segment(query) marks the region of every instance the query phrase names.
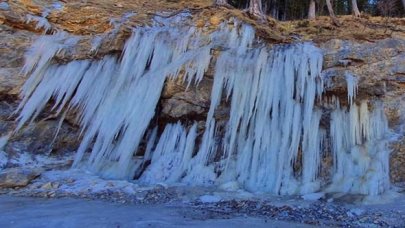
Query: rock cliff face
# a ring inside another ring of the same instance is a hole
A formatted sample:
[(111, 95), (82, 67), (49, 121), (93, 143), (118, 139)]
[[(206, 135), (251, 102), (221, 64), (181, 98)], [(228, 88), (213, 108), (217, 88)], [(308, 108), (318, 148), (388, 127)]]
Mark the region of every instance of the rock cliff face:
[[(183, 0), (176, 4), (163, 1), (148, 4), (143, 1), (136, 1), (132, 4), (116, 2), (113, 10), (96, 2), (79, 3), (79, 1), (70, 3), (43, 1), (8, 1), (0, 11), (0, 136), (8, 135), (15, 128), (16, 124), (14, 112), (17, 108), (19, 101), (18, 93), (26, 79), (20, 74), (24, 61), (24, 54), (38, 37), (44, 33), (50, 34), (54, 30), (62, 29), (75, 36), (80, 37), (80, 41), (71, 50), (58, 53), (53, 61), (63, 64), (78, 59), (98, 59), (107, 54), (118, 54), (122, 52), (125, 40), (129, 38), (131, 26), (149, 24), (151, 16), (169, 18), (181, 13), (178, 8), (184, 7)], [(324, 55), (323, 76), (327, 87), (324, 93), (325, 98), (340, 97), (342, 107), (347, 105), (348, 88), (356, 90), (352, 101), (359, 104), (363, 101), (370, 102), (380, 100), (384, 103), (385, 111), (392, 132), (390, 166), (391, 180), (395, 183), (405, 181), (405, 20), (394, 21), (395, 27), (384, 27), (371, 19), (367, 23), (374, 23), (378, 25), (375, 29), (365, 28), (366, 32), (356, 37), (350, 36), (333, 38), (329, 33), (316, 40), (313, 33), (304, 32), (298, 36), (314, 38), (318, 47), (322, 49)], [(75, 117), (75, 112), (71, 111), (62, 123), (59, 116), (54, 116), (49, 107), (38, 118), (38, 124), (31, 124), (12, 136), (4, 150), (8, 161), (22, 152), (62, 156), (65, 152), (77, 150), (81, 137)], [(197, 122), (198, 136), (201, 138), (211, 101), (211, 92), (214, 81), (213, 62), (199, 84), (188, 88), (181, 78), (177, 80), (167, 80), (158, 104), (156, 115), (153, 119), (159, 126), (179, 121), (188, 122)], [(188, 23), (195, 23), (200, 27), (207, 27), (204, 31), (208, 33), (219, 25), (219, 21), (224, 21), (235, 14), (232, 10), (209, 8), (208, 4), (197, 2), (191, 12), (187, 10)], [(276, 37), (268, 35), (262, 25), (256, 25), (258, 33), (275, 43), (287, 43), (293, 40), (292, 35), (303, 30), (302, 25), (296, 25), (296, 31), (289, 31), (269, 20), (269, 26), (280, 34)], [(229, 118), (230, 104), (225, 101), (216, 109), (215, 118), (219, 123), (224, 122)], [(146, 13), (136, 12), (134, 17), (129, 16), (128, 11), (139, 9), (140, 4), (146, 9)], [(159, 13), (159, 4), (163, 7), (169, 7), (174, 13)], [(327, 166), (331, 165), (330, 156), (325, 156), (322, 162)], [(211, 20), (203, 21), (193, 14), (201, 16), (208, 14)], [(27, 15), (35, 15), (36, 19), (27, 23)], [(315, 104), (327, 112), (328, 108), (322, 103)], [(97, 50), (93, 50), (95, 39), (99, 42)], [(58, 137), (53, 138), (60, 124), (62, 126), (58, 133)], [(368, 31), (371, 39), (363, 40)], [(220, 48), (213, 50), (214, 54), (221, 51)], [(13, 165), (5, 163), (2, 168)], [(324, 115), (321, 123), (329, 116)], [(348, 79), (347, 72), (353, 77)], [(111, 17), (116, 19), (109, 23)], [(252, 21), (246, 17), (247, 23)], [(48, 9), (48, 15), (43, 14)], [(384, 30), (391, 32), (380, 32)], [(354, 83), (351, 88), (350, 83)]]
[(405, 44), (404, 39), (385, 39), (372, 43), (357, 43), (348, 41), (336, 40), (332, 40), (321, 45), (325, 52), (325, 58), (324, 73), (331, 76), (332, 85), (329, 91), (333, 93), (339, 93), (347, 85), (343, 84), (345, 81), (344, 71), (349, 70), (355, 74), (358, 79), (358, 94), (356, 100), (368, 99), (366, 100), (382, 99), (385, 106), (385, 111), (389, 119), (389, 124), (391, 128), (396, 134), (396, 138), (392, 140), (391, 169), (391, 179), (395, 182), (404, 182), (404, 168), (401, 164), (404, 159), (405, 105), (404, 83), (405, 49)]
[[(326, 91), (326, 96), (336, 96), (341, 98), (341, 102), (347, 102), (347, 81), (345, 77), (345, 72), (349, 71), (353, 73), (357, 79), (358, 87), (355, 102), (359, 102), (363, 100), (371, 101), (381, 99), (384, 104), (390, 127), (395, 134), (391, 142), (392, 151), (391, 158), (391, 180), (394, 182), (403, 182), (405, 179), (405, 170), (403, 167), (405, 144), (405, 84), (404, 80), (405, 70), (405, 40), (398, 38), (389, 38), (372, 42), (362, 42), (334, 39), (318, 45), (324, 52), (324, 60), (323, 73), (327, 81), (328, 87)], [(208, 76), (203, 81), (198, 88), (194, 88), (184, 93), (183, 85), (172, 81), (167, 83), (165, 91), (161, 101), (162, 117), (166, 119), (176, 119), (180, 118), (202, 120), (208, 111), (210, 100), (209, 94), (212, 87), (213, 80)], [(226, 119), (230, 110), (226, 107), (221, 107), (218, 111), (217, 115), (221, 118)]]

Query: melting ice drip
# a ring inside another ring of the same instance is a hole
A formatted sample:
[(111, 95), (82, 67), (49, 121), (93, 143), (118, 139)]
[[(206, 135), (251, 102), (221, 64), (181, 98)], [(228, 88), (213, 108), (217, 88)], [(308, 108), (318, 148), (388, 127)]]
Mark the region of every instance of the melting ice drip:
[[(370, 113), (364, 103), (359, 112), (356, 104), (347, 112), (339, 108), (332, 113), (330, 133), (320, 125), (322, 110), (315, 107), (316, 98), (321, 96), (324, 88), (321, 75), (322, 65), (322, 54), (319, 49), (308, 43), (289, 45), (271, 48), (255, 41), (255, 32), (251, 26), (236, 24), (232, 26), (223, 25), (209, 36), (192, 27), (188, 30), (165, 26), (136, 29), (126, 43), (122, 57), (108, 56), (96, 61), (83, 60), (71, 62), (65, 65), (50, 64), (56, 53), (74, 45), (76, 40), (61, 33), (39, 39), (34, 45), (23, 72), (32, 75), (23, 87), (18, 129), (28, 121), (35, 119), (49, 100), (54, 99), (54, 109), (59, 113), (74, 108), (79, 109), (78, 118), (82, 128), (83, 137), (74, 165), (79, 165), (87, 149), (91, 148), (91, 154), (86, 163), (90, 169), (107, 177), (132, 179), (136, 173), (141, 182), (152, 183), (164, 182), (169, 183), (183, 182), (196, 185), (217, 184), (234, 182), (251, 191), (269, 192), (279, 194), (304, 194), (324, 189), (319, 175), (321, 156), (327, 145), (333, 145), (334, 168), (331, 172), (333, 182), (328, 190), (354, 193), (375, 194), (381, 193), (389, 187), (388, 168), (388, 152), (385, 141), (387, 130), (385, 117), (381, 107)], [(215, 74), (210, 106), (202, 139), (197, 141), (197, 125), (184, 126), (180, 123), (168, 124), (159, 136), (157, 128), (148, 131), (166, 79), (181, 78), (189, 85), (201, 81), (212, 59), (211, 49), (222, 46), (220, 55), (216, 59)], [(218, 134), (220, 126), (214, 117), (215, 110), (225, 98), (230, 100), (230, 116), (223, 135)], [(148, 140), (144, 153), (138, 151), (143, 138)], [(300, 172), (296, 171), (295, 163), (300, 163)]]

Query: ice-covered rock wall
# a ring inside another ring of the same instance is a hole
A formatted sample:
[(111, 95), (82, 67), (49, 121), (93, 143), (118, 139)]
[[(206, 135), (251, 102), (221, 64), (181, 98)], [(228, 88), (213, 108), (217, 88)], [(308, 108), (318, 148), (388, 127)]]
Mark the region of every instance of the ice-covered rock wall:
[[(83, 138), (73, 165), (80, 166), (85, 162), (85, 167), (108, 178), (137, 178), (144, 183), (175, 183), (182, 182), (194, 185), (218, 185), (231, 182), (254, 192), (269, 192), (277, 194), (304, 194), (321, 190), (374, 195), (382, 193), (389, 188), (389, 176), (387, 139), (389, 131), (382, 106), (363, 103), (359, 106), (354, 102), (356, 82), (353, 74), (347, 73), (349, 108), (340, 107), (337, 101), (330, 112), (330, 125), (321, 124), (321, 120), (326, 111), (315, 103), (323, 102), (322, 51), (309, 42), (270, 47), (255, 38), (255, 30), (250, 26), (236, 22), (232, 25), (224, 24), (212, 33), (203, 32), (194, 27), (156, 26), (148, 28), (136, 28), (127, 42), (121, 56), (108, 55), (99, 60), (77, 60), (63, 65), (53, 63), (52, 59), (57, 53), (75, 45), (78, 38), (59, 33), (38, 39), (28, 54), (23, 73), (30, 76), (22, 90), (23, 99), (20, 105), (17, 130), (39, 115), (48, 102), (52, 100), (53, 108), (61, 116), (73, 109), (78, 110), (77, 118), (81, 126)], [(156, 107), (166, 80), (182, 80), (189, 86), (197, 86), (211, 66), (214, 70), (214, 81), (211, 93), (211, 102), (201, 137), (196, 123), (167, 123), (165, 127), (156, 126), (151, 121), (156, 115)], [(320, 173), (323, 153), (333, 153), (333, 166), (325, 176), (331, 176), (331, 183), (326, 183)], [(216, 108), (225, 103), (231, 107), (226, 126), (218, 125), (215, 115)], [(219, 51), (219, 55), (212, 54), (214, 49)], [(87, 149), (92, 152), (86, 157)]]

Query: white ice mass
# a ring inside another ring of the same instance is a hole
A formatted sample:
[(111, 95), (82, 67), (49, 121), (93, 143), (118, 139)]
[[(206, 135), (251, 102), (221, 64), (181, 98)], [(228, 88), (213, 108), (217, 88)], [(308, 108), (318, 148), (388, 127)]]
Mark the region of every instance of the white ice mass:
[[(321, 73), (323, 61), (322, 51), (310, 43), (268, 46), (255, 37), (255, 31), (251, 26), (235, 22), (232, 26), (225, 24), (209, 35), (194, 27), (182, 28), (166, 25), (158, 25), (135, 29), (126, 43), (122, 56), (109, 55), (99, 60), (76, 60), (66, 64), (57, 64), (52, 61), (55, 54), (76, 45), (77, 38), (61, 33), (40, 37), (28, 54), (23, 73), (30, 76), (22, 91), (23, 99), (19, 108), (19, 122), (17, 130), (37, 117), (51, 99), (54, 111), (63, 113), (73, 109), (77, 110), (83, 138), (77, 153), (74, 165), (80, 166), (84, 164), (86, 168), (107, 178), (128, 179), (138, 178), (142, 183), (184, 183), (192, 185), (216, 185), (235, 183), (252, 192), (268, 192), (276, 194), (309, 194), (320, 190), (373, 195), (382, 193), (389, 188), (387, 135), (389, 131), (382, 106), (375, 104), (369, 106), (365, 101), (358, 106), (354, 101), (356, 90), (355, 80), (347, 76), (350, 105), (349, 109), (337, 106), (328, 114), (315, 104), (320, 102), (324, 87)], [(214, 82), (211, 94), (211, 102), (205, 125), (205, 129), (200, 140), (197, 124), (170, 123), (160, 130), (151, 123), (166, 80), (181, 79), (190, 86), (198, 85), (214, 58)], [(226, 98), (230, 104), (229, 120), (223, 130), (213, 114)], [(326, 175), (320, 175), (323, 155), (331, 152), (333, 159), (333, 166)], [(220, 49), (220, 56), (213, 56), (212, 49)], [(323, 118), (330, 122), (330, 126), (320, 124)], [(146, 149), (140, 150), (142, 141), (147, 141)], [(329, 176), (331, 183), (326, 184), (324, 176)], [(84, 156), (89, 149), (91, 156)]]

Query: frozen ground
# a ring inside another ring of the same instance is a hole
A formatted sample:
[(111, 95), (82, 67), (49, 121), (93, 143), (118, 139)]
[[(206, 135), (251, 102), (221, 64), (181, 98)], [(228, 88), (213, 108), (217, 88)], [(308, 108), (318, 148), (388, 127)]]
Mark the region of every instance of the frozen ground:
[(158, 205), (129, 205), (113, 203), (101, 201), (91, 201), (80, 199), (62, 198), (64, 199), (49, 199), (18, 197), (4, 196), (0, 196), (0, 227), (56, 227), (60, 228), (65, 227), (140, 227), (244, 227), (308, 227), (310, 226), (286, 222), (268, 220), (263, 218), (247, 217), (212, 218), (212, 219), (201, 216), (191, 208), (178, 206)]

